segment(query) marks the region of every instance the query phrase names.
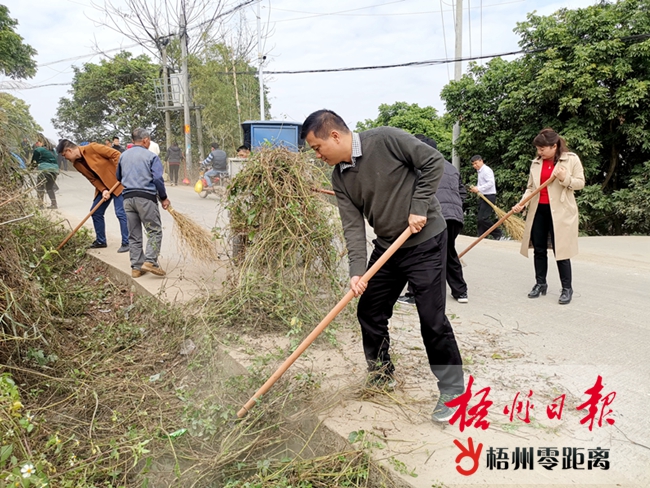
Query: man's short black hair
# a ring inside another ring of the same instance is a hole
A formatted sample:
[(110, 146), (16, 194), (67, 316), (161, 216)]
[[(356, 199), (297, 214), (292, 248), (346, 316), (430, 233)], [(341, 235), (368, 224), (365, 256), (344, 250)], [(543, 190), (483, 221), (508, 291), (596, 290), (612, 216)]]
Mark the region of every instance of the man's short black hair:
[(422, 142), (434, 148), (435, 149), (437, 149), (437, 144), (435, 140), (425, 135), (421, 134), (417, 134), (413, 137), (415, 137)]
[(212, 149), (219, 149), (219, 147), (218, 143), (214, 142), (212, 143), (210, 144), (212, 145), (210, 145)]
[(483, 160), (482, 156), (477, 154), (471, 157), (470, 162), (472, 163), (479, 160)]
[(310, 132), (313, 132), (316, 137), (323, 139), (327, 139), (331, 131), (336, 129), (343, 133), (349, 133), (350, 131), (343, 119), (337, 114), (331, 110), (323, 109), (312, 113), (307, 117), (303, 123), (300, 136), (301, 139), (305, 139)]
[(116, 135), (114, 135), (112, 139), (114, 141), (116, 138), (119, 142), (120, 138), (120, 137)]
[(56, 152), (61, 155), (63, 151), (67, 149), (73, 149), (77, 147), (77, 144), (67, 139), (60, 139), (58, 144), (56, 148)]
[(251, 149), (250, 145), (246, 144), (243, 144), (237, 148), (237, 152), (241, 150), (244, 150), (251, 151)]

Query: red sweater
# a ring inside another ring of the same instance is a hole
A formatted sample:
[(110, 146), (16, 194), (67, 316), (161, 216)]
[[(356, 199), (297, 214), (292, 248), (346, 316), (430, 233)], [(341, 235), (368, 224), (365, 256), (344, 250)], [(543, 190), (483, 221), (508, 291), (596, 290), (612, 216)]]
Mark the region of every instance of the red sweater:
[[(551, 176), (553, 172), (555, 161), (553, 160), (543, 160), (541, 173), (540, 180), (540, 184), (542, 184), (548, 180)], [(547, 188), (543, 188), (540, 192), (540, 196), (539, 201), (540, 204), (550, 204)]]

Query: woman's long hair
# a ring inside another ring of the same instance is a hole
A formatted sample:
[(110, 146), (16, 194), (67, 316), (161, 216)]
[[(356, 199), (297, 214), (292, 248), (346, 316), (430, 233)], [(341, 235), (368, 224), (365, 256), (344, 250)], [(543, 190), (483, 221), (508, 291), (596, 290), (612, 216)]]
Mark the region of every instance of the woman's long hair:
[(556, 132), (550, 128), (545, 128), (540, 131), (538, 135), (534, 139), (532, 144), (536, 147), (550, 147), (557, 144), (554, 161), (556, 164), (562, 154), (569, 151), (566, 141)]

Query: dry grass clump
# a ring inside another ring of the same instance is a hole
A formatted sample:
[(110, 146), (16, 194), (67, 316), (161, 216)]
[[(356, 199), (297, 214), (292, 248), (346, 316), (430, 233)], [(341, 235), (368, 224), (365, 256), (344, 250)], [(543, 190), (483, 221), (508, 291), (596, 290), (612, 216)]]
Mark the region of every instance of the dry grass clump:
[(282, 148), (262, 149), (248, 160), (241, 172), (234, 177), (228, 189), (227, 209), (231, 220), (227, 235), (233, 244), (236, 267), (229, 292), (216, 313), (222, 318), (237, 317), (237, 326), (248, 325), (256, 329), (299, 328), (304, 324), (315, 325), (340, 298), (343, 281), (340, 264), (342, 255), (342, 231), (336, 210), (311, 190), (327, 185), (327, 175), (320, 163), (311, 161), (303, 153), (294, 153)]

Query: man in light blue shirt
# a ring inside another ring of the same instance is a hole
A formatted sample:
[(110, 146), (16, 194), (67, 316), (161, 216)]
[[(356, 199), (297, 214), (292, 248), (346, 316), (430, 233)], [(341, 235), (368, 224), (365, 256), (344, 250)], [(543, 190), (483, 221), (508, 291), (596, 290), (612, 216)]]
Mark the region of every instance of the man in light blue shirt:
[[(476, 155), (471, 158), (471, 164), (478, 173), (478, 181), (476, 186), (471, 186), (470, 191), (474, 193), (481, 193), (491, 202), (495, 205), (496, 199), (496, 187), (494, 173), (492, 169), (483, 163), (482, 156)], [(488, 230), (494, 223), (493, 210), (487, 202), (479, 198), (477, 218), (477, 236), (480, 236)], [(502, 239), (502, 230), (497, 228), (487, 237), (491, 236), (496, 240)]]

